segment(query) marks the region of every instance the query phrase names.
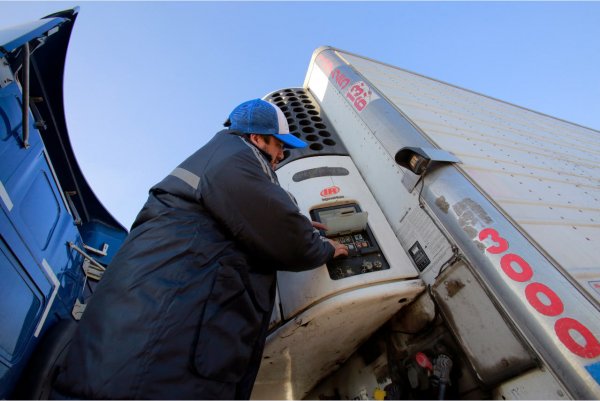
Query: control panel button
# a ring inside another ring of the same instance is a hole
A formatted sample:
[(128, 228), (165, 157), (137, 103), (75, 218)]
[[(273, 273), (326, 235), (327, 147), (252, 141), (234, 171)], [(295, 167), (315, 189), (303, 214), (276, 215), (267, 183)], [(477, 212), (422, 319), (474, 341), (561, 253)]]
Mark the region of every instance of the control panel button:
[[(368, 224), (363, 228), (355, 232), (347, 232), (331, 236), (328, 238), (340, 242), (348, 247), (348, 256), (334, 259), (326, 264), (331, 279), (336, 280), (358, 275), (389, 269), (390, 267), (379, 247)], [(345, 204), (344, 205), (334, 206), (311, 210), (311, 217), (313, 221), (323, 222), (321, 216), (330, 216), (346, 215), (354, 213), (362, 213), (358, 204)]]

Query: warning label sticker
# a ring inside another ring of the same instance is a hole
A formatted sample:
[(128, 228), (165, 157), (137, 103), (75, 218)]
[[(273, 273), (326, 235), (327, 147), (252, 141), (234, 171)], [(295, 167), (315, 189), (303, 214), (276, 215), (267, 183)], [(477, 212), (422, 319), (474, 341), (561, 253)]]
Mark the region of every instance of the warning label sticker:
[(430, 260), (421, 246), (418, 241), (410, 247), (409, 252), (410, 255), (419, 270), (422, 271), (430, 264)]

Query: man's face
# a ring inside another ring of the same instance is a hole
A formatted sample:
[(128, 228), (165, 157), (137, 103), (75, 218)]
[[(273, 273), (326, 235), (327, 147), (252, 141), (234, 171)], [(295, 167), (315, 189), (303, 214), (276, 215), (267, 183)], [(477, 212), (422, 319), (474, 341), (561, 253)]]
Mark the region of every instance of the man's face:
[(274, 170), (278, 163), (283, 159), (284, 155), (284, 146), (283, 142), (272, 136), (267, 137), (263, 135), (253, 135), (255, 139), (255, 143), (257, 147), (271, 156), (271, 166)]

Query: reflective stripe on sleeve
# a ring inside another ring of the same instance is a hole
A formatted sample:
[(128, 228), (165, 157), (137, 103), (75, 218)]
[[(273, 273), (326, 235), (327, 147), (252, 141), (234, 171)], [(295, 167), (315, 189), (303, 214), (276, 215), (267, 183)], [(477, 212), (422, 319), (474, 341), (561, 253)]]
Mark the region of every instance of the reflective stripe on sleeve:
[(197, 190), (200, 182), (200, 177), (193, 173), (181, 167), (177, 167), (169, 174), (180, 179), (189, 185), (195, 190)]

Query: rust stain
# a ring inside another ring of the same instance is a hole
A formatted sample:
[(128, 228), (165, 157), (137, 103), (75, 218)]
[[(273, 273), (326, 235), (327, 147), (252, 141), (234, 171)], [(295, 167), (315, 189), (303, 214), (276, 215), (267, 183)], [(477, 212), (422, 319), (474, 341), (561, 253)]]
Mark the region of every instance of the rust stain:
[(447, 214), (449, 209), (449, 204), (446, 200), (444, 196), (441, 196), (436, 199), (435, 203), (438, 207), (441, 210), (445, 213)]
[(445, 285), (448, 296), (452, 297), (458, 293), (464, 286), (465, 288), (465, 284), (458, 280), (451, 280), (444, 283)]

